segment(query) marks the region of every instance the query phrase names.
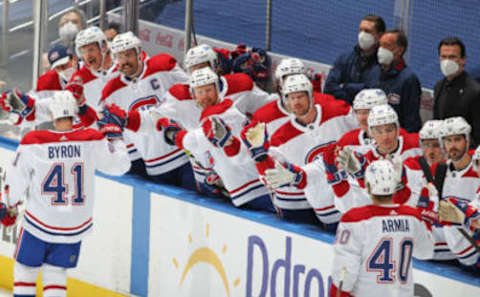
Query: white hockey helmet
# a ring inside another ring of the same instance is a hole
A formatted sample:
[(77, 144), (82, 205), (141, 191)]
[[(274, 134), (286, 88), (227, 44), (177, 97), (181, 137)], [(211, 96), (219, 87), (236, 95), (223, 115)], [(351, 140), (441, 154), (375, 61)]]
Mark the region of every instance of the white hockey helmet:
[(447, 136), (458, 135), (464, 135), (468, 143), (470, 140), (471, 127), (468, 123), (464, 118), (459, 116), (460, 117), (454, 117), (448, 118), (443, 121), (443, 123), (441, 131), (441, 135), (442, 139)]
[(306, 92), (310, 100), (310, 108), (314, 107), (313, 106), (313, 88), (312, 84), (308, 78), (305, 74), (296, 74), (287, 77), (283, 84), (282, 91), (282, 99), (285, 106), (288, 100), (288, 94), (296, 92), (302, 92), (302, 91)]
[(209, 67), (205, 67), (200, 69), (194, 70), (190, 76), (189, 82), (190, 92), (194, 97), (194, 92), (193, 92), (195, 88), (211, 84), (214, 84), (217, 90), (218, 95), (219, 93), (219, 78), (217, 74), (210, 68)]
[(137, 56), (139, 56), (141, 52), (142, 44), (141, 40), (130, 31), (127, 32), (119, 34), (115, 37), (111, 43), (111, 49), (113, 54), (115, 55), (121, 52), (131, 49), (135, 49), (137, 54)]
[(53, 98), (49, 104), (49, 110), (53, 120), (66, 117), (75, 117), (78, 113), (78, 107), (77, 102), (70, 91), (55, 91), (53, 97)]
[(389, 124), (395, 124), (398, 130), (400, 126), (398, 120), (398, 116), (394, 109), (390, 105), (387, 104), (375, 106), (371, 109), (368, 118), (368, 127), (370, 135), (372, 134), (372, 127), (377, 126)]
[(367, 168), (365, 174), (365, 182), (366, 186), (369, 184), (370, 194), (384, 196), (389, 195), (393, 195), (396, 191), (398, 184), (398, 175), (392, 162), (388, 160), (378, 160), (372, 162)]
[(441, 141), (443, 148), (445, 148), (445, 144), (443, 139), (448, 136), (457, 135), (464, 135), (466, 140), (467, 140), (467, 147), (470, 143), (470, 132), (472, 132), (472, 128), (463, 117), (453, 117), (443, 120), (443, 123), (441, 133), (441, 137), (442, 141)]
[(442, 131), (443, 121), (444, 120), (430, 120), (426, 122), (425, 122), (423, 126), (419, 132), (419, 136), (420, 140), (435, 139), (436, 139), (440, 140)]
[(388, 103), (387, 97), (384, 91), (380, 89), (363, 89), (356, 95), (353, 101), (353, 109), (356, 110), (366, 109), (369, 110), (376, 106), (380, 105), (384, 105)]
[(275, 71), (275, 78), (281, 87), (283, 84), (283, 80), (285, 76), (295, 74), (305, 74), (305, 68), (303, 63), (300, 59), (296, 58), (285, 58), (287, 59), (282, 59), (280, 63), (278, 65)]
[(99, 27), (95, 26), (90, 27), (80, 31), (76, 36), (75, 43), (75, 47), (76, 53), (78, 57), (82, 57), (81, 52), (81, 48), (86, 45), (94, 43), (97, 43), (100, 49), (107, 45), (107, 39), (103, 31)]
[(204, 63), (209, 63), (210, 67), (215, 70), (217, 66), (217, 54), (210, 45), (202, 44), (195, 47), (190, 48), (187, 52), (184, 58), (184, 64), (185, 70), (189, 73), (191, 73), (191, 67)]

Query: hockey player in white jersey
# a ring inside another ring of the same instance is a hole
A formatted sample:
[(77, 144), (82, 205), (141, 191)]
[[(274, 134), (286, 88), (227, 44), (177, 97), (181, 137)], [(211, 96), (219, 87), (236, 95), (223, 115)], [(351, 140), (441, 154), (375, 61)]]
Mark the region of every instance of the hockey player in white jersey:
[[(439, 162), (432, 166), (432, 171), (434, 176), (443, 176), (443, 182), (440, 182), (439, 191), (440, 199), (454, 199), (459, 204), (467, 204), (475, 199), (476, 193), (480, 186), (480, 179), (478, 173), (474, 170), (471, 153), (468, 151), (470, 140), (471, 126), (461, 117), (454, 117), (445, 119), (442, 128), (442, 145), (447, 155), (447, 163)], [(454, 253), (458, 261), (463, 265), (474, 268), (478, 266), (480, 254), (475, 249), (471, 243), (458, 231), (456, 226), (443, 226), (446, 241), (450, 250)], [(468, 228), (463, 228), (469, 233)]]
[[(343, 151), (348, 153), (339, 158), (335, 143), (325, 149), (322, 157), (302, 167), (291, 166), (286, 170), (280, 166), (265, 172), (266, 182), (279, 184), (296, 183), (296, 187), (314, 195), (324, 190), (330, 184), (336, 197), (342, 197), (349, 191), (348, 198), (334, 199), (335, 208), (343, 214), (352, 208), (367, 205), (371, 202), (364, 188), (363, 173), (369, 162), (385, 158), (395, 160), (401, 166), (401, 160), (421, 153), (418, 140), (418, 134), (410, 134), (398, 135), (399, 131), (398, 117), (393, 109), (387, 105), (380, 105), (372, 108), (369, 114), (368, 122), (370, 134), (374, 140), (374, 147), (364, 155), (345, 147)], [(402, 174), (403, 189), (397, 192), (394, 197), (395, 203), (404, 203), (410, 199), (412, 195), (407, 183), (406, 175)]]
[[(235, 135), (239, 135), (244, 123), (247, 119), (245, 115), (238, 110), (230, 99), (218, 97), (218, 76), (209, 68), (203, 68), (194, 71), (190, 78), (190, 85), (192, 96), (203, 110), (199, 120), (202, 125), (182, 127), (165, 118), (161, 118), (156, 124), (157, 128), (162, 131), (161, 135), (171, 144), (181, 149), (188, 150), (202, 168), (216, 172), (220, 177), (232, 203), (237, 207), (242, 207), (265, 210), (274, 212), (268, 189), (260, 181), (253, 161), (249, 156), (246, 149)], [(148, 118), (142, 118), (142, 125), (148, 126)]]
[[(117, 35), (114, 39), (111, 46), (117, 65), (121, 74), (107, 83), (102, 93), (102, 104), (108, 105), (115, 104), (127, 112), (145, 110), (148, 115), (148, 110), (156, 108), (162, 111), (165, 93), (174, 84), (188, 81), (188, 77), (178, 65), (175, 59), (167, 54), (159, 54), (144, 60), (141, 41), (131, 31)], [(173, 147), (165, 143), (163, 136), (158, 133), (137, 133), (133, 130), (127, 130), (124, 135), (129, 144), (133, 144), (140, 154), (145, 164), (147, 174), (155, 181), (193, 189), (194, 185), (192, 170), (186, 155), (181, 149)]]
[(365, 177), (365, 184), (372, 201), (372, 205), (352, 209), (343, 215), (338, 228), (334, 246), (335, 254), (332, 272), (332, 284), (330, 290), (330, 297), (369, 297), (374, 296), (391, 297), (409, 297), (414, 296), (414, 283), (412, 279), (412, 256), (419, 259), (430, 259), (433, 251), (433, 242), (429, 224), (424, 221), (417, 210), (409, 206), (394, 204), (393, 195), (398, 185), (398, 174), (393, 164), (387, 160), (379, 160), (371, 163), (366, 170)]
[[(275, 99), (259, 108), (252, 116), (252, 122), (265, 122), (268, 135), (272, 136), (277, 129), (289, 120), (290, 113), (282, 97), (282, 87), (284, 82), (289, 76), (297, 74), (306, 74), (306, 70), (302, 61), (296, 58), (288, 58), (281, 60), (275, 71), (275, 78), (278, 92), (271, 95)], [(315, 104), (320, 104), (320, 102), (331, 100), (336, 100), (333, 96), (314, 91), (313, 89), (313, 95)]]
[[(346, 133), (338, 140), (337, 144), (340, 148), (347, 147), (357, 152), (365, 153), (372, 148), (373, 138), (370, 136), (368, 128), (368, 116), (371, 109), (375, 106), (383, 105), (387, 104), (387, 97), (383, 90), (379, 89), (364, 89), (357, 94), (354, 99), (352, 105), (359, 127)], [(401, 131), (400, 134), (404, 134)]]
[[(423, 187), (429, 182), (433, 182), (433, 178), (431, 170), (432, 165), (445, 159), (445, 155), (443, 151), (440, 143), (443, 121), (441, 120), (430, 120), (426, 121), (419, 132), (420, 146), (422, 150), (422, 155), (415, 156), (404, 160), (404, 164), (409, 185), (413, 195), (418, 197)], [(413, 205), (417, 204), (414, 201)]]
[[(314, 223), (320, 220), (329, 229), (333, 229), (340, 216), (333, 204), (333, 195), (326, 186), (327, 193), (318, 188), (316, 192), (309, 195), (305, 193), (301, 184), (295, 180), (285, 181), (284, 176), (290, 177), (289, 168), (294, 170), (295, 166), (303, 166), (315, 160), (330, 144), (334, 143), (340, 135), (356, 127), (356, 123), (350, 107), (342, 101), (323, 101), (318, 104), (314, 104), (312, 85), (304, 74), (290, 75), (283, 84), (284, 101), (294, 116), (277, 130), (271, 138), (270, 157), (263, 160), (257, 160), (257, 167), (261, 175), (267, 175), (267, 183), (275, 189), (275, 206), (280, 209), (284, 219)], [(287, 161), (283, 164), (277, 163), (274, 167), (269, 158), (277, 159), (282, 162)], [(269, 174), (265, 170), (278, 173), (278, 179)], [(254, 128), (255, 122), (245, 129)], [(248, 137), (243, 137), (248, 147)], [(256, 146), (250, 144), (251, 148)]]
[[(74, 268), (77, 264), (82, 239), (92, 230), (95, 186), (95, 169), (113, 175), (121, 175), (128, 171), (130, 163), (124, 142), (119, 139), (108, 141), (99, 131), (92, 129), (73, 129), (73, 120), (78, 110), (76, 101), (69, 91), (57, 91), (50, 103), (51, 116), (56, 130), (39, 130), (30, 132), (22, 139), (7, 175), (8, 192), (5, 198), (8, 210), (8, 219), (1, 221), (5, 224), (14, 224), (16, 215), (16, 208), (27, 192), (26, 208), (14, 256), (15, 260), (13, 296), (35, 296), (37, 276), (41, 269), (43, 276), (43, 297), (66, 297), (67, 268)], [(117, 131), (121, 132), (120, 128), (109, 126)]]

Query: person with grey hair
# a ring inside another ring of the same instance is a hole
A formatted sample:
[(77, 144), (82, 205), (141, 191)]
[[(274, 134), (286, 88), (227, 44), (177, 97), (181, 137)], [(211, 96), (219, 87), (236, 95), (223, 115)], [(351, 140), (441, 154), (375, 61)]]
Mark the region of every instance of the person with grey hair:
[(87, 25), (85, 13), (81, 9), (73, 8), (61, 16), (58, 23), (59, 35), (62, 40), (67, 46), (71, 47), (75, 39), (76, 35), (80, 30), (85, 29)]

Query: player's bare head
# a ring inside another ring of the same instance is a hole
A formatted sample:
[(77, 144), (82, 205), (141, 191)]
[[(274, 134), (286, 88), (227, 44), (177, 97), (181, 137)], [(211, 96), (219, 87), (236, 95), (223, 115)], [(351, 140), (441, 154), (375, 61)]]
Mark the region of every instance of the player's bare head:
[(387, 104), (387, 99), (386, 95), (383, 90), (379, 89), (364, 89), (358, 93), (355, 97), (353, 101), (353, 108), (355, 112), (357, 121), (361, 129), (368, 132), (368, 117), (371, 109), (375, 106)]
[(424, 156), (429, 164), (433, 164), (440, 161), (444, 159), (444, 153), (441, 146), (440, 142), (441, 136), (441, 131), (443, 123), (443, 120), (431, 120), (426, 122), (425, 122), (422, 128), (419, 133), (420, 142), (420, 146), (422, 150)]
[(368, 118), (368, 127), (370, 136), (374, 139), (378, 149), (381, 153), (385, 154), (393, 152), (398, 146), (399, 140), (398, 141), (399, 128), (398, 117), (394, 109), (388, 105), (379, 105), (373, 107), (370, 111)]
[(141, 54), (142, 56), (142, 47), (141, 40), (130, 31), (125, 33), (119, 34), (113, 39), (111, 46), (112, 51), (114, 55), (119, 71), (124, 75), (132, 78), (138, 76), (143, 68), (142, 63)]
[(365, 184), (367, 191), (371, 197), (374, 202), (385, 203), (391, 202), (394, 194), (398, 185), (398, 175), (392, 162), (388, 160), (378, 160), (371, 163), (367, 168), (365, 174)]
[(217, 104), (219, 99), (219, 79), (217, 75), (211, 68), (207, 67), (192, 71), (190, 78), (189, 86), (192, 98), (196, 100), (197, 104), (203, 109), (209, 106)]
[(459, 161), (465, 157), (469, 158), (467, 153), (469, 145), (470, 139), (471, 127), (466, 121), (463, 117), (454, 117), (450, 118), (446, 118), (443, 122), (441, 133), (442, 139), (442, 144), (447, 154), (448, 158), (454, 161)]
[(282, 97), (284, 104), (288, 111), (295, 115), (297, 118), (302, 117), (308, 114), (313, 107), (314, 104), (313, 99), (313, 87), (310, 81), (306, 75), (302, 74), (294, 74), (296, 75), (291, 75), (286, 78), (283, 84), (282, 91)]
[(67, 91), (56, 91), (53, 96), (53, 98), (49, 104), (49, 110), (50, 114), (55, 126), (56, 130), (66, 130), (71, 129), (71, 125), (68, 129), (68, 122), (73, 123), (73, 119), (77, 116), (78, 112), (78, 108), (77, 103), (71, 92)]
[(209, 67), (216, 71), (218, 65), (217, 54), (212, 47), (206, 44), (202, 44), (195, 47), (190, 48), (187, 52), (184, 58), (184, 67), (187, 72), (191, 73), (195, 70), (197, 70), (205, 67)]
[(82, 58), (82, 59), (91, 70), (100, 71), (105, 62), (105, 57), (109, 51), (106, 37), (102, 30), (96, 26), (92, 26), (79, 32), (76, 37), (75, 41), (77, 56)]

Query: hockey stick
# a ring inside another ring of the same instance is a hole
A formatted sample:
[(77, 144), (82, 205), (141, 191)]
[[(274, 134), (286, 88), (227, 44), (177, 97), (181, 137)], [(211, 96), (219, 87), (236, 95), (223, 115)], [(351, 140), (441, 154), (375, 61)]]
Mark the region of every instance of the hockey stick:
[(336, 297), (340, 297), (343, 286), (344, 281), (346, 272), (346, 266), (344, 265), (343, 264), (341, 272), (341, 276), (338, 288), (336, 293)]
[(477, 252), (478, 253), (480, 254), (480, 247), (476, 242), (463, 228), (460, 227), (456, 229), (469, 241), (469, 242), (475, 249)]

